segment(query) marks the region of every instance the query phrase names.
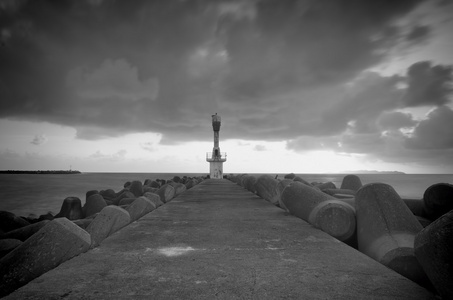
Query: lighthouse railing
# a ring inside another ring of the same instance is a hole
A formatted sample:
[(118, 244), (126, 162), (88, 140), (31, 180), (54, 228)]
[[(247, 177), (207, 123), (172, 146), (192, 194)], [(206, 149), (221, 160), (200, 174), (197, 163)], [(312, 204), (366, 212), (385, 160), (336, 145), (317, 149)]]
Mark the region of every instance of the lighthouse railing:
[(216, 155), (215, 152), (207, 152), (206, 155), (206, 160), (209, 162), (214, 161), (225, 162), (227, 159), (227, 153), (225, 152), (221, 152)]

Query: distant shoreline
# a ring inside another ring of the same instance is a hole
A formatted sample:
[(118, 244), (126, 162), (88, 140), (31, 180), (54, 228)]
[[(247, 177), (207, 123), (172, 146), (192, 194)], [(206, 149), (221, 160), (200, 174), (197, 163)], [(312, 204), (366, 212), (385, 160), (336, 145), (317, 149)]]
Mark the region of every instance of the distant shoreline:
[(0, 174), (81, 174), (81, 172), (77, 170), (0, 170)]

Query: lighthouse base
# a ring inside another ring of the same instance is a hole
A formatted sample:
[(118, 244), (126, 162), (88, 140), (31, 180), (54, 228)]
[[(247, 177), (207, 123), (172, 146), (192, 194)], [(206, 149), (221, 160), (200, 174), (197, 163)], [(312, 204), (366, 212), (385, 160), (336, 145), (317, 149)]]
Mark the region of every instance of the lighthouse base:
[(219, 161), (211, 161), (210, 164), (210, 178), (213, 179), (223, 179), (223, 162)]

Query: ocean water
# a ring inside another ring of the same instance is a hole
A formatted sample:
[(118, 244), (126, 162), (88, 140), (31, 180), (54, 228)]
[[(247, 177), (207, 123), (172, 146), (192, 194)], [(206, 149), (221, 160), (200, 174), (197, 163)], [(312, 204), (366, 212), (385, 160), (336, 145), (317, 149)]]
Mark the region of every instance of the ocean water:
[[(72, 196), (79, 197), (82, 201), (82, 205), (85, 201), (85, 193), (90, 190), (99, 190), (112, 189), (117, 192), (121, 190), (125, 182), (136, 180), (144, 181), (146, 179), (170, 179), (174, 176), (203, 176), (207, 173), (83, 173), (81, 174), (47, 175), (23, 174), (0, 174), (0, 210), (9, 211), (22, 216), (27, 216), (31, 213), (38, 215), (47, 213), (49, 211), (56, 213), (60, 210), (62, 201), (67, 197)], [(358, 174), (363, 184), (378, 182), (386, 183), (392, 186), (402, 198), (412, 198), (421, 199), (425, 190), (433, 184), (442, 182), (453, 183), (453, 174)], [(345, 174), (296, 174), (309, 182), (325, 182), (332, 181), (339, 189)], [(273, 176), (278, 175), (282, 179), (285, 174), (269, 174)], [(248, 173), (252, 175), (258, 176), (262, 174)]]

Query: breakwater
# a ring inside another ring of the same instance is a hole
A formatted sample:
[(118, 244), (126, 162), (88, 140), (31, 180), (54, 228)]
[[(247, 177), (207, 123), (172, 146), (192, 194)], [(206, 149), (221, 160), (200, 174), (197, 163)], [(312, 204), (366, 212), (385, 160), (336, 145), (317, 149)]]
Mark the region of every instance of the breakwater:
[[(246, 196), (225, 184), (223, 191), (209, 190), (210, 184), (203, 186), (184, 201), (173, 201), (171, 218), (167, 211), (156, 219), (159, 214), (148, 214), (147, 220), (155, 219), (152, 226), (162, 226), (158, 231), (121, 231), (120, 240), (133, 233), (139, 239), (155, 234), (144, 249), (145, 256), (162, 251), (170, 256), (181, 251), (195, 251), (199, 248), (187, 246), (201, 242), (199, 251), (211, 251), (236, 258), (238, 252), (247, 250), (256, 243), (266, 243), (256, 251), (279, 251), (278, 257), (282, 258), (286, 251), (295, 242), (302, 247), (295, 252), (313, 248), (319, 251), (317, 234), (305, 227), (293, 228), (293, 234), (285, 242), (290, 244), (280, 245), (284, 241), (275, 237), (275, 222), (281, 222), (282, 230), (290, 220), (284, 218), (284, 210), (343, 242), (346, 246), (336, 249), (335, 243), (329, 242), (331, 249), (315, 259), (324, 260), (340, 249), (353, 247), (382, 264), (441, 295), (449, 295), (447, 282), (451, 279), (448, 272), (438, 272), (449, 263), (452, 216), (442, 210), (450, 192), (450, 184), (432, 185), (425, 193), (423, 200), (414, 204), (408, 199), (403, 199), (388, 185), (376, 183), (363, 185), (359, 177), (354, 175), (345, 176), (339, 189), (333, 182), (309, 182), (302, 177), (291, 174), (280, 180), (270, 175), (255, 176), (243, 175), (228, 175), (229, 179), (251, 192), (243, 191), (255, 197)], [(155, 209), (157, 200), (165, 199), (167, 193), (175, 195), (177, 185), (183, 191), (178, 195), (184, 195), (191, 179), (175, 177), (170, 181), (147, 180), (126, 182), (123, 189), (117, 192), (109, 190), (90, 190), (86, 192), (85, 206), (81, 206), (80, 199), (71, 196), (64, 200), (57, 218), (46, 222), (22, 243), (0, 260), (1, 270), (12, 270), (9, 275), (28, 273), (27, 264), (37, 268), (35, 274), (46, 268), (52, 268), (74, 256), (102, 244), (105, 238), (129, 224), (135, 219), (140, 221), (142, 215)], [(250, 218), (268, 210), (254, 199), (259, 197), (272, 203), (269, 217), (275, 218), (259, 235), (259, 240), (238, 239), (232, 249), (226, 234), (237, 233), (241, 236), (256, 237), (257, 227), (265, 224), (268, 217), (259, 216), (256, 223), (250, 228)], [(199, 221), (206, 216), (205, 204), (209, 209), (209, 235), (213, 238), (220, 232), (226, 231), (222, 239), (217, 239), (208, 249), (198, 233), (205, 227)], [(307, 262), (302, 259), (306, 253), (296, 259), (286, 259), (279, 262), (296, 262), (304, 266)], [(182, 226), (174, 232), (168, 230), (171, 224), (189, 227), (182, 233)], [(169, 247), (153, 249), (168, 237)], [(243, 226), (234, 231), (229, 230), (239, 221)], [(169, 267), (168, 261), (163, 261), (161, 273)], [(245, 218), (231, 219), (242, 211)], [(222, 223), (218, 221), (230, 202)], [(24, 284), (30, 279), (25, 276), (17, 276), (25, 279), (25, 283), (19, 280), (19, 286)], [(13, 215), (13, 220), (19, 222), (25, 219)], [(302, 241), (298, 241), (298, 235), (307, 235)], [(179, 283), (180, 277), (178, 271), (174, 280)], [(250, 199), (246, 200), (236, 199), (237, 195)], [(146, 238), (135, 246), (142, 247)], [(420, 218), (414, 217), (421, 212), (425, 216)], [(139, 248), (131, 248), (135, 256)], [(193, 270), (196, 265), (189, 265), (188, 270)], [(32, 226), (24, 226), (27, 230), (32, 231)], [(66, 247), (55, 247), (55, 242)], [(191, 210), (193, 214), (183, 218)], [(146, 276), (154, 275), (146, 270)], [(11, 279), (2, 274), (2, 279)], [(223, 245), (223, 240), (227, 241), (229, 245)], [(340, 270), (343, 275), (345, 265)], [(28, 259), (10, 259), (24, 257)], [(124, 260), (129, 263), (127, 255)], [(92, 264), (84, 259), (84, 263)]]
[(362, 299), (371, 297), (375, 299), (435, 299), (433, 294), (411, 281), (300, 219), (289, 214), (229, 180), (216, 180), (208, 179), (181, 194), (176, 198), (115, 233), (95, 248), (69, 260), (12, 293), (7, 299), (221, 299)]
[(350, 174), (344, 177), (340, 187), (331, 182), (309, 182), (300, 176), (288, 174), (282, 179), (269, 175), (256, 176), (245, 174), (235, 175), (231, 173), (227, 178), (255, 194), (295, 216), (300, 218), (381, 263), (391, 269), (447, 299), (453, 298), (453, 290), (448, 282), (453, 282), (453, 271), (447, 267), (453, 265), (453, 257), (445, 253), (451, 253), (453, 236), (453, 185), (449, 183), (436, 183), (427, 188), (422, 199), (402, 199), (391, 185), (383, 183), (370, 183), (363, 185), (359, 176)]
[(81, 174), (81, 172), (77, 170), (0, 170), (0, 174), (44, 174), (42, 175), (49, 174)]
[(112, 189), (100, 190), (90, 190), (86, 192), (85, 202), (83, 206), (80, 198), (71, 196), (64, 199), (58, 214), (47, 213), (38, 217), (21, 217), (6, 211), (0, 211), (0, 297), (4, 296), (64, 262), (99, 245), (105, 239), (117, 231), (168, 202), (182, 193), (203, 181), (203, 177), (184, 177), (174, 176), (172, 180), (152, 179), (128, 181), (124, 184), (124, 188), (116, 192)]

